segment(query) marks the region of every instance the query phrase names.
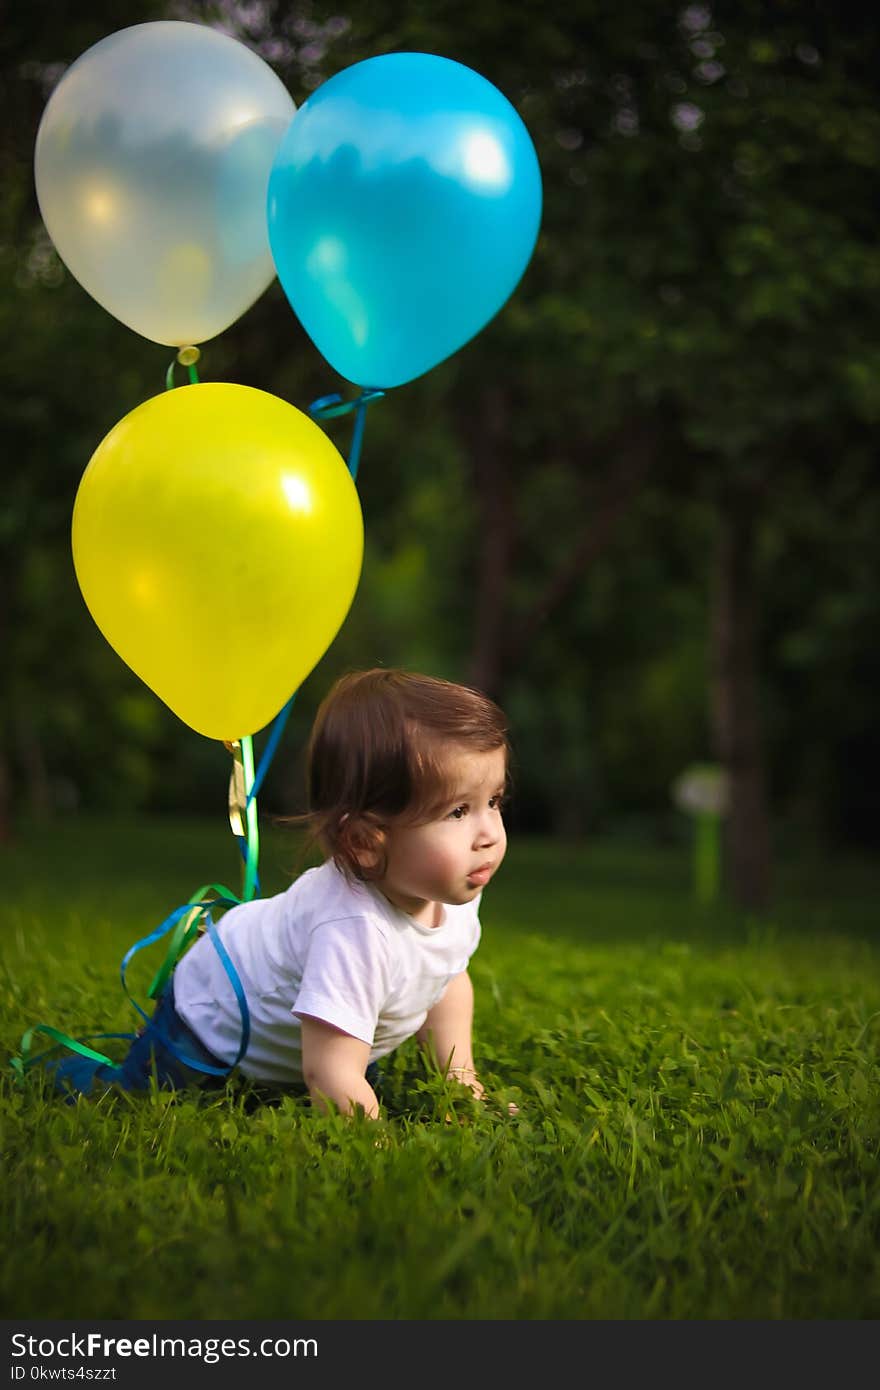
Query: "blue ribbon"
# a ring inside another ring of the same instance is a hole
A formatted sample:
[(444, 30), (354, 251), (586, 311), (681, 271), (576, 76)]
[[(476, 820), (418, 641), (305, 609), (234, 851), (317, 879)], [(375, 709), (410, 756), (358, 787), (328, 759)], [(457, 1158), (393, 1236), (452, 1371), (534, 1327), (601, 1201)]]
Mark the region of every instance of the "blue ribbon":
[(249, 807), (252, 801), (257, 795), (276, 751), (295, 700), (297, 691), (293, 694), (274, 720), (268, 741), (262, 755), (255, 776), (253, 785), (247, 798), (245, 809)]
[[(352, 479), (356, 480), (359, 466), (365, 428), (366, 408), (370, 403), (383, 397), (385, 393), (379, 389), (367, 388), (354, 400), (343, 401), (339, 394), (329, 394), (316, 399), (309, 406), (307, 412), (312, 419), (323, 419), (338, 418), (352, 411), (356, 412), (352, 440), (347, 463)], [(274, 720), (268, 741), (262, 754), (254, 780), (246, 802), (246, 810), (260, 790), (281, 738), (296, 696), (295, 691)], [(247, 849), (243, 844), (240, 848), (246, 860)]]
[(240, 900), (232, 894), (213, 898), (198, 904), (188, 903), (177, 908), (153, 931), (129, 948), (122, 960), (120, 970), (123, 989), (135, 1009), (149, 1025), (150, 1018), (129, 992), (126, 980), (126, 969), (133, 956), (142, 949), (152, 944), (168, 933), (182, 917), (195, 911), (204, 916), (207, 932), (227, 974), (238, 1004), (241, 1018), (241, 1041), (236, 1057), (227, 1067), (217, 1068), (194, 1058), (186, 1056), (157, 1027), (155, 1031), (159, 1040), (179, 1062), (198, 1071), (217, 1076), (227, 1075), (239, 1062), (247, 1049), (251, 1032), (249, 1010), (243, 986), (237, 971), (216, 930), (210, 908), (219, 905), (227, 907), (240, 905)]
[(239, 1049), (233, 1061), (226, 1066), (217, 1067), (183, 1053), (160, 1028), (154, 1025), (154, 1035), (163, 1046), (183, 1065), (205, 1074), (222, 1077), (230, 1074), (246, 1052), (250, 1037), (250, 1015), (244, 990), (234, 965), (223, 945), (209, 912), (205, 913), (207, 931), (225, 969), (237, 999), (241, 1018), (241, 1039)]
[(356, 410), (352, 441), (347, 462), (352, 479), (356, 481), (364, 432), (366, 408), (371, 402), (384, 396), (384, 391), (367, 387), (355, 400), (344, 402), (339, 394), (332, 394), (316, 399), (308, 408), (308, 414), (315, 419), (326, 419), (338, 417)]

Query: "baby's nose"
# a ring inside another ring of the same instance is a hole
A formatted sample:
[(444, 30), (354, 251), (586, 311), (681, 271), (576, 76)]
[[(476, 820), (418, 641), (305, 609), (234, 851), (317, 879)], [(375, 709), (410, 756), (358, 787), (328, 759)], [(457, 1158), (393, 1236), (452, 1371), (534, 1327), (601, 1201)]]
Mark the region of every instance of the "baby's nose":
[(496, 843), (501, 833), (497, 817), (490, 813), (481, 817), (476, 828), (475, 843), (482, 846), (490, 846)]

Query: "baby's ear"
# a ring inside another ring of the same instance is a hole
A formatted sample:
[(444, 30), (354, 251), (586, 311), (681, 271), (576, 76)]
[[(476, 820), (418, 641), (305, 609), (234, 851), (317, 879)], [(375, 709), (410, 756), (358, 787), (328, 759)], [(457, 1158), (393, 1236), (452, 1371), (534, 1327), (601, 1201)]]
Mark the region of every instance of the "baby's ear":
[(339, 834), (348, 856), (365, 876), (380, 876), (384, 870), (385, 854), (385, 831), (370, 818), (345, 814), (340, 823)]

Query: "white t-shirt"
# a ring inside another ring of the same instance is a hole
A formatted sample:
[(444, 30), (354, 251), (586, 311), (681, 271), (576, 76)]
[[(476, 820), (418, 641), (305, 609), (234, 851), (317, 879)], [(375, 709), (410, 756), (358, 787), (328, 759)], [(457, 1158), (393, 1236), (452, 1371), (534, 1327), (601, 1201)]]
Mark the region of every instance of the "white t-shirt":
[[(417, 1031), (451, 979), (466, 969), (480, 939), (479, 906), (481, 894), (468, 905), (445, 905), (439, 926), (423, 926), (395, 907), (372, 885), (349, 882), (331, 860), (302, 874), (287, 891), (267, 899), (258, 899), (227, 910), (216, 928), (241, 980), (250, 1013), (250, 1041), (239, 1068), (253, 1080), (284, 1083), (302, 1082), (301, 1015), (314, 1016), (371, 1045), (370, 1061), (385, 1056)], [(230, 979), (209, 935), (202, 935), (176, 966), (174, 974), (175, 1009), (216, 1058), (231, 1064), (241, 1043), (241, 1014)]]

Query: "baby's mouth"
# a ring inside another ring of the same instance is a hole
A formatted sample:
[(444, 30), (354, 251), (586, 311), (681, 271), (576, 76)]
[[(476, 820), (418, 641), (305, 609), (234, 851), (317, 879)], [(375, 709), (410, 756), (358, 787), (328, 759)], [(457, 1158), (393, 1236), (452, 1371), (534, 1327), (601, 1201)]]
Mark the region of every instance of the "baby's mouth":
[(490, 863), (470, 872), (467, 877), (469, 883), (481, 886), (485, 885), (491, 877), (493, 872), (493, 867)]

